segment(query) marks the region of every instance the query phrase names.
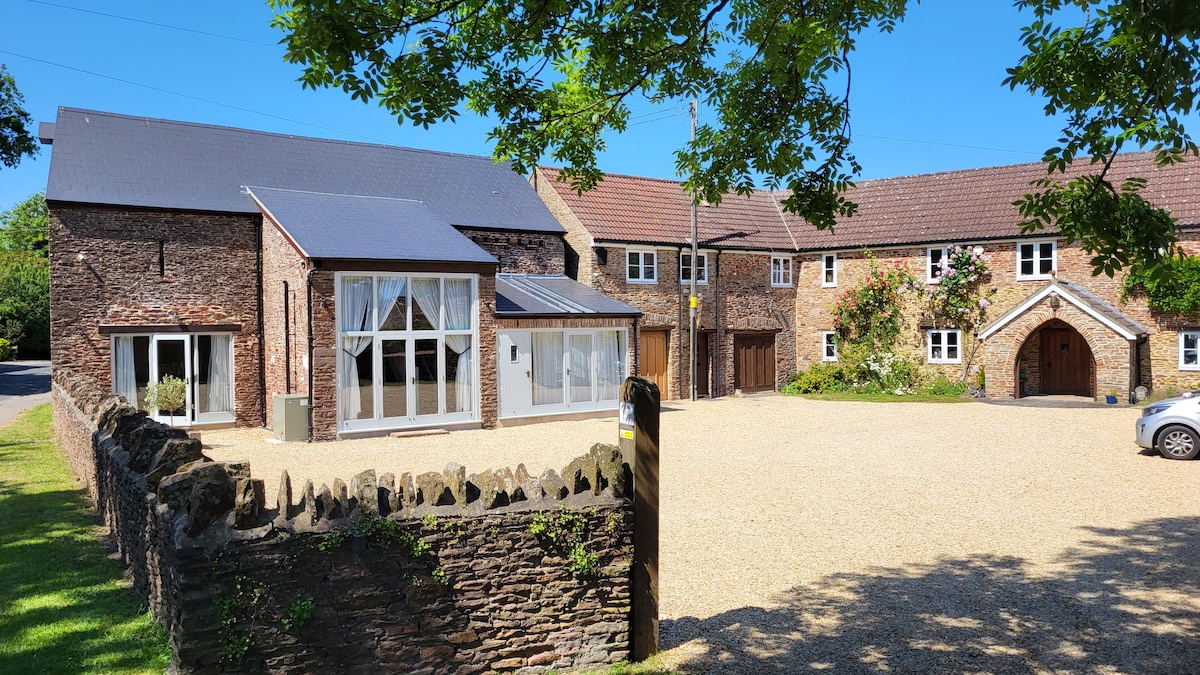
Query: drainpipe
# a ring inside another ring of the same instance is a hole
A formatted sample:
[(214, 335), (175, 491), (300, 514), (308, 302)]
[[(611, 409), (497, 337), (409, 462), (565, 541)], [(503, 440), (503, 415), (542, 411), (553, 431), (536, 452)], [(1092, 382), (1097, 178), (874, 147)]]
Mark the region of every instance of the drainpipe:
[(723, 395), (723, 380), (721, 376), (723, 361), (721, 350), (723, 342), (723, 335), (721, 315), (721, 285), (720, 262), (721, 250), (717, 249), (715, 258), (713, 278), (714, 318), (716, 341), (715, 349), (717, 357), (714, 361), (710, 353), (710, 363), (714, 363), (713, 372), (710, 382), (710, 398), (716, 398)]
[(315, 269), (309, 268), (306, 274), (307, 346), (308, 357), (307, 372), (308, 405), (307, 411), (309, 434), (308, 442), (313, 442), (313, 409), (314, 405), (313, 396), (314, 392), (313, 383), (313, 360), (314, 348), (313, 325), (313, 286), (312, 279)]
[(640, 317), (635, 316), (633, 319), (633, 333), (632, 337), (633, 357), (633, 375), (636, 376), (640, 374), (640, 336), (639, 323)]
[(284, 334), (285, 339), (284, 343), (285, 369), (285, 390), (287, 394), (292, 394), (291, 365), (291, 347), (290, 310), (290, 301), (289, 284), (285, 279), (283, 285)]

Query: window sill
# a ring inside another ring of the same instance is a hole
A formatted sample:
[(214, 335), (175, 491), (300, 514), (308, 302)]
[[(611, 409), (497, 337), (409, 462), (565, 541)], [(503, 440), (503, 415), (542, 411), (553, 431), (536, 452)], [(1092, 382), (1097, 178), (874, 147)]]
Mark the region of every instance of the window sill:
[(635, 280), (627, 279), (626, 283), (630, 284), (647, 285), (655, 285), (659, 282), (656, 280)]
[(1018, 275), (1015, 280), (1019, 282), (1026, 281), (1043, 281), (1052, 279), (1055, 275), (1042, 275), (1022, 276)]
[(774, 283), (770, 284), (771, 289), (772, 288), (791, 288), (794, 286), (790, 283), (786, 284), (779, 284)]

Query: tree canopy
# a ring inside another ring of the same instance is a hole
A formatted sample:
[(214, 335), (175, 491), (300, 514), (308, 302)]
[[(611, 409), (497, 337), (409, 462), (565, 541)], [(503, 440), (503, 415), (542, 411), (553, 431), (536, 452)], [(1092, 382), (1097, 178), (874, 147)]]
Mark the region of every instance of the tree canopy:
[[(893, 31), (906, 14), (907, 0), (619, 0), (612, 2), (553, 0), (272, 0), (290, 61), (303, 66), (303, 86), (340, 88), (356, 100), (377, 101), (401, 120), (424, 126), (450, 121), (467, 111), (495, 118), (495, 156), (526, 172), (546, 157), (564, 166), (563, 176), (579, 191), (593, 187), (602, 176), (596, 161), (607, 131), (624, 131), (629, 119), (628, 101), (641, 95), (657, 102), (695, 97), (715, 111), (715, 121), (699, 127), (695, 141), (677, 151), (676, 166), (693, 197), (715, 203), (731, 191), (745, 193), (757, 187), (784, 190), (783, 207), (824, 229), (856, 211), (846, 192), (861, 169), (850, 148), (850, 68), (857, 37), (867, 30)], [(1027, 231), (1051, 225), (1093, 254), (1093, 269), (1109, 273), (1128, 265), (1154, 266), (1175, 251), (1175, 221), (1140, 198), (1138, 180), (1118, 184), (1106, 175), (1114, 154), (1125, 149), (1150, 148), (1164, 165), (1198, 152), (1182, 121), (1195, 110), (1200, 54), (1195, 45), (1200, 13), (1193, 0), (1017, 0), (1032, 20), (1021, 37), (1028, 53), (1010, 70), (1007, 85), (1045, 96), (1047, 114), (1060, 114), (1066, 123), (1059, 146), (1046, 150), (1047, 175), (1019, 204)], [(1096, 162), (1085, 175), (1065, 174), (1076, 158)], [(1114, 208), (1121, 218), (1105, 219)]]
[(0, 252), (29, 252), (44, 258), (48, 257), (49, 243), (47, 207), (43, 193), (36, 193), (6, 212), (0, 213)]
[(4, 65), (0, 64), (0, 164), (10, 168), (16, 167), (24, 156), (35, 156), (39, 150), (36, 140), (29, 130), (32, 124), (32, 119), (28, 112), (23, 108), (24, 100), (16, 86), (15, 80)]

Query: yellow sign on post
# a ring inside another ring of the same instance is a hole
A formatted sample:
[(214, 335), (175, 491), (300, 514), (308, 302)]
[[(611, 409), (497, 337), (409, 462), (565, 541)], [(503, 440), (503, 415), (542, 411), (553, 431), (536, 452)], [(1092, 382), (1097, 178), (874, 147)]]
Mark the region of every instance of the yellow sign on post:
[(695, 308), (697, 308), (698, 304), (698, 298), (695, 296), (690, 296), (690, 307), (694, 309)]

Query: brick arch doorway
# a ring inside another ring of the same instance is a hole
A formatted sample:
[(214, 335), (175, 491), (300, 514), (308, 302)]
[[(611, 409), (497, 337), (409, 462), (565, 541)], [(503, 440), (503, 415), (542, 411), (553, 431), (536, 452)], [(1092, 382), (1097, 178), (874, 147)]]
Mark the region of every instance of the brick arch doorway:
[(1095, 358), (1087, 340), (1075, 327), (1057, 318), (1046, 322), (1030, 334), (1021, 348), (1015, 364), (1016, 397), (1032, 395), (1070, 395), (1095, 397)]

